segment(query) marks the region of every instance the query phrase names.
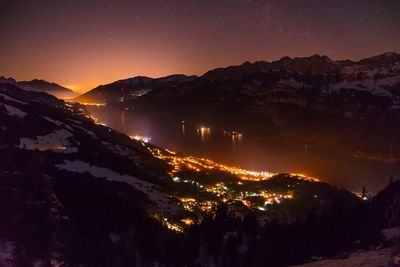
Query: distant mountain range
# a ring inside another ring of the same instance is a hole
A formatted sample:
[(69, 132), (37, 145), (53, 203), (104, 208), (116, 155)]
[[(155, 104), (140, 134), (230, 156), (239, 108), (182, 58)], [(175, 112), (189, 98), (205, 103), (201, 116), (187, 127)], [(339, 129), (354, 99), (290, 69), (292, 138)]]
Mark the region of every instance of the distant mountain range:
[(302, 58), (292, 58), (286, 57), (271, 63), (263, 61), (252, 63), (247, 62), (239, 66), (235, 66), (213, 70), (194, 80), (170, 86), (155, 88), (145, 95), (130, 102), (120, 101), (126, 105), (135, 105), (139, 107), (156, 107), (168, 109), (177, 108), (181, 109), (187, 107), (192, 111), (205, 106), (213, 107), (223, 114), (231, 107), (236, 111), (249, 112), (265, 115), (280, 109), (297, 109), (309, 112), (319, 112), (347, 118), (380, 118), (384, 115), (387, 120), (392, 116), (400, 116), (400, 54), (386, 53), (381, 55), (354, 62), (349, 60), (343, 61), (332, 61), (327, 57), (318, 55)]
[(64, 99), (73, 98), (79, 95), (79, 94), (69, 89), (59, 85), (55, 83), (49, 82), (42, 80), (36, 79), (29, 81), (16, 81), (15, 79), (11, 78), (7, 78), (3, 76), (0, 76), (0, 83), (11, 84), (18, 86), (20, 88), (27, 90), (39, 92), (45, 92), (55, 96), (61, 99)]
[[(357, 61), (347, 60), (334, 61), (325, 56), (316, 55), (308, 57), (285, 57), (273, 62), (259, 61), (252, 63), (246, 62), (241, 65), (215, 69), (210, 71), (199, 77), (179, 74), (160, 78), (134, 77), (99, 86), (74, 99), (82, 103), (105, 103), (123, 110), (133, 110), (157, 117), (162, 117), (167, 121), (186, 121), (240, 131), (255, 136), (265, 135), (274, 136), (289, 144), (310, 144), (328, 150), (339, 148), (348, 149), (351, 156), (388, 163), (400, 163), (400, 144), (396, 135), (400, 130), (400, 55), (396, 53), (385, 53)], [(75, 95), (72, 91), (55, 84), (40, 80), (20, 82), (2, 77), (0, 83), (10, 83), (25, 89), (37, 91), (44, 91), (60, 97)], [(346, 129), (348, 134), (344, 135), (338, 129)]]
[[(101, 102), (106, 103), (124, 102), (135, 99), (139, 96), (149, 94), (148, 99), (171, 100), (176, 103), (187, 98), (204, 102), (221, 97), (226, 100), (252, 103), (256, 104), (269, 103), (280, 103), (291, 104), (305, 108), (329, 110), (333, 112), (344, 112), (346, 116), (352, 116), (363, 108), (371, 109), (378, 108), (398, 112), (400, 108), (400, 55), (395, 53), (385, 53), (380, 55), (356, 61), (346, 60), (334, 61), (325, 56), (314, 55), (310, 57), (296, 58), (284, 57), (275, 62), (258, 61), (254, 63), (247, 62), (239, 66), (234, 66), (212, 70), (199, 77), (193, 76), (175, 75), (154, 79), (146, 77), (136, 77), (100, 86), (80, 96), (75, 100), (83, 102)], [(336, 103), (338, 96), (340, 101)]]
[[(265, 135), (274, 136), (289, 144), (311, 144), (327, 150), (339, 148), (348, 149), (351, 156), (388, 163), (400, 163), (400, 144), (396, 135), (400, 130), (400, 55), (396, 53), (385, 53), (357, 61), (346, 60), (335, 61), (325, 56), (316, 55), (308, 57), (285, 57), (273, 62), (259, 61), (252, 63), (246, 62), (241, 65), (215, 69), (210, 71), (199, 77), (179, 74), (160, 78), (134, 77), (99, 86), (75, 98), (80, 103), (105, 103), (123, 110), (133, 110), (172, 121), (186, 120), (191, 122), (240, 131), (255, 136)], [(13, 79), (1, 77), (0, 83), (13, 84), (24, 89), (46, 92), (62, 98), (76, 96), (74, 92), (57, 84), (39, 80), (17, 82)], [(348, 133), (344, 135), (338, 129), (346, 129)]]
[(155, 79), (144, 77), (138, 77), (120, 81), (98, 87), (77, 98), (81, 102), (99, 102), (125, 110), (130, 110), (174, 122), (183, 120), (243, 132), (248, 136), (268, 136), (296, 146), (306, 144), (326, 150), (347, 153), (352, 157), (388, 163), (400, 163), (400, 142), (395, 134), (400, 132), (400, 55), (396, 53), (386, 53), (357, 61), (346, 60), (334, 61), (325, 56), (316, 55), (308, 57), (285, 57), (273, 62), (261, 61), (212, 70), (199, 77), (181, 75)]
[[(259, 102), (283, 102), (309, 108), (329, 108), (332, 112), (339, 109), (329, 104), (337, 94), (348, 99), (339, 104), (349, 106), (356, 105), (376, 105), (400, 111), (400, 94), (398, 89), (400, 82), (400, 54), (389, 52), (357, 61), (347, 60), (332, 60), (326, 56), (315, 55), (308, 57), (284, 57), (279, 60), (271, 62), (264, 61), (246, 62), (241, 65), (214, 69), (201, 76), (188, 76), (181, 74), (176, 74), (159, 78), (153, 78), (141, 76), (116, 81), (112, 83), (99, 86), (79, 96), (71, 90), (54, 83), (35, 79), (31, 81), (17, 81), (12, 78), (0, 77), (0, 83), (10, 83), (27, 90), (48, 92), (58, 97), (67, 98), (76, 97), (75, 101), (89, 103), (109, 103), (128, 102), (151, 92), (154, 98), (168, 98), (173, 99), (198, 96), (208, 93), (210, 97), (217, 94), (232, 97), (247, 97)], [(357, 107), (353, 106), (346, 110), (346, 116), (352, 116)], [(366, 103), (368, 96), (377, 96), (379, 100)], [(364, 103), (355, 103), (363, 98)], [(206, 91), (203, 87), (208, 87)]]

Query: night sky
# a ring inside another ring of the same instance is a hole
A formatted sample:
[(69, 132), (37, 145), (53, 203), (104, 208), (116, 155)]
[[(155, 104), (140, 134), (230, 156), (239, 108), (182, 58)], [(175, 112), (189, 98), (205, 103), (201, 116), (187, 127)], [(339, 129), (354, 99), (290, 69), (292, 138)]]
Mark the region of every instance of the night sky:
[(307, 56), (315, 54), (324, 54), (334, 59), (357, 59), (389, 51), (400, 52), (400, 0), (394, 0), (311, 0), (307, 1), (293, 0), (249, 0), (245, 1), (225, 0), (164, 0), (72, 1), (50, 0), (0, 0), (0, 75), (11, 76), (18, 80), (40, 78), (68, 86), (78, 91), (85, 91), (98, 85), (125, 78), (141, 75), (156, 77), (177, 73), (192, 74), (202, 74), (209, 69), (258, 60), (275, 60), (285, 56)]

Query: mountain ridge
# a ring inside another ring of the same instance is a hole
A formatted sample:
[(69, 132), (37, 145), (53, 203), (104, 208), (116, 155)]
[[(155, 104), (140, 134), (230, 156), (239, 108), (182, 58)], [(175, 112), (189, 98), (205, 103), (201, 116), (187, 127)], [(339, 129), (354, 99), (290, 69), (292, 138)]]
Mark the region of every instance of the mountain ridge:
[(62, 86), (54, 82), (49, 82), (45, 80), (41, 79), (35, 79), (28, 81), (17, 81), (13, 78), (11, 77), (7, 78), (4, 76), (0, 76), (0, 83), (12, 84), (17, 86), (25, 90), (28, 90), (40, 92), (46, 92), (60, 98), (64, 99), (76, 97), (79, 94), (72, 90)]
[[(188, 76), (181, 74), (175, 74), (159, 78), (151, 78), (143, 76), (138, 76), (113, 82), (105, 85), (101, 85), (74, 99), (79, 102), (115, 102), (122, 97), (132, 99), (138, 96), (131, 98), (124, 91), (122, 85), (126, 85), (133, 82), (132, 86), (136, 88), (128, 89), (128, 91), (136, 91), (146, 90), (145, 94), (138, 94), (141, 96), (146, 94), (156, 87), (175, 87), (182, 83), (194, 82), (200, 80), (207, 80), (211, 81), (222, 80), (228, 80), (233, 81), (238, 80), (246, 76), (257, 73), (264, 75), (273, 72), (286, 72), (285, 76), (291, 76), (297, 78), (304, 75), (310, 76), (320, 74), (328, 77), (332, 83), (347, 80), (346, 72), (349, 72), (350, 67), (367, 69), (383, 67), (389, 64), (394, 64), (400, 61), (400, 54), (393, 52), (388, 52), (382, 54), (362, 59), (357, 61), (347, 60), (333, 60), (325, 55), (314, 55), (307, 57), (283, 57), (278, 60), (270, 62), (266, 61), (245, 62), (239, 65), (216, 68), (208, 71), (200, 76)], [(162, 81), (174, 76), (182, 79), (175, 79), (175, 83), (162, 83)], [(104, 93), (112, 95), (112, 101), (105, 96), (99, 97)], [(160, 81), (160, 84), (155, 83), (150, 85), (148, 84), (152, 81)], [(142, 85), (134, 81), (142, 80)]]
[(191, 81), (197, 78), (197, 76), (187, 76), (183, 74), (173, 74), (164, 77), (156, 78), (152, 78), (145, 76), (137, 76), (130, 78), (115, 81), (111, 83), (103, 85), (100, 85), (93, 89), (81, 95), (74, 99), (75, 101), (82, 102), (95, 102), (99, 103), (110, 102), (116, 102), (123, 97), (127, 99), (133, 99), (139, 96), (145, 95), (147, 93), (157, 86), (173, 86), (179, 83)]

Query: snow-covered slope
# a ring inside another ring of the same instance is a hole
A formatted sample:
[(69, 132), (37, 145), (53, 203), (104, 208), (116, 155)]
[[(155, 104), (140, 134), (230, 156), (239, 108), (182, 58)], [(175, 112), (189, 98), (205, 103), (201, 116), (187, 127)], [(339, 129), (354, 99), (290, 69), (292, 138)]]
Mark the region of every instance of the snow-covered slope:
[(311, 263), (300, 265), (295, 265), (298, 267), (381, 267), (392, 266), (393, 261), (391, 254), (391, 247), (386, 249), (369, 251), (365, 251), (355, 252), (349, 255), (348, 257), (340, 259), (331, 259), (316, 261)]
[[(94, 177), (101, 177), (113, 181), (122, 182), (132, 186), (147, 196), (161, 210), (169, 200), (157, 184), (158, 174), (142, 170), (138, 171), (143, 161), (157, 162), (141, 144), (104, 126), (94, 124), (91, 118), (85, 115), (85, 109), (77, 104), (64, 102), (44, 94), (26, 93), (15, 87), (9, 85), (0, 87), (0, 117), (2, 121), (1, 137), (0, 141), (3, 147), (11, 149), (29, 150), (43, 152), (45, 157), (53, 157), (52, 164), (61, 171), (90, 174)], [(120, 169), (110, 162), (102, 162), (97, 159), (101, 150), (102, 156), (112, 159), (123, 158), (127, 165)], [(87, 143), (92, 144), (94, 148), (88, 149)]]
[[(95, 239), (83, 237), (86, 232), (96, 231), (96, 237), (108, 242), (117, 242), (115, 237), (126, 231), (144, 232), (143, 227), (151, 227), (144, 235), (153, 235), (160, 231), (166, 231), (163, 224), (183, 208), (169, 196), (164, 183), (167, 172), (166, 164), (153, 156), (141, 143), (102, 125), (96, 123), (86, 112), (84, 107), (78, 104), (65, 102), (45, 93), (40, 93), (23, 90), (11, 84), (0, 84), (0, 199), (3, 203), (0, 207), (0, 266), (60, 266), (67, 261), (72, 262), (68, 257), (68, 250), (83, 245), (79, 238), (84, 238), (90, 242)], [(95, 224), (85, 231), (86, 215), (91, 213), (104, 216), (96, 222), (107, 226), (97, 229)], [(83, 251), (89, 247), (80, 247)], [(147, 221), (148, 225), (139, 221)]]

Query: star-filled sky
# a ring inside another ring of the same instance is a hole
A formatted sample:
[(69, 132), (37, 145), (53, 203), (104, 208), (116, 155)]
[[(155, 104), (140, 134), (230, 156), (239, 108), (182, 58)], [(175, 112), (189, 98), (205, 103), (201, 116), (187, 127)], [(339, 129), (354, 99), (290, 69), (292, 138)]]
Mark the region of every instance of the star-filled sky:
[(315, 54), (324, 54), (334, 59), (358, 59), (389, 51), (400, 52), (400, 0), (394, 0), (197, 0), (65, 0), (0, 0), (0, 75), (11, 76), (18, 80), (27, 80), (39, 78), (55, 82), (81, 92), (102, 84), (125, 78), (141, 75), (156, 77), (179, 73), (200, 75), (209, 69), (258, 60), (275, 60), (285, 56), (307, 56)]

